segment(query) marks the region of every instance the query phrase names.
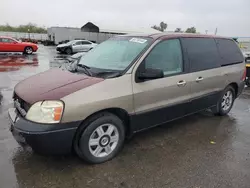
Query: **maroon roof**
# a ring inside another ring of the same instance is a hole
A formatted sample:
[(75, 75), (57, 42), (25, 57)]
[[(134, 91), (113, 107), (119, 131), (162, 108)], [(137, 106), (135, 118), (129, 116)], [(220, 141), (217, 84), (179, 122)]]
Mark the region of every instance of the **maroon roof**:
[(176, 38), (180, 37), (185, 38), (183, 37), (202, 38), (227, 38), (225, 37), (214, 35), (208, 35), (200, 34), (184, 33), (166, 33), (162, 32), (164, 33), (147, 34), (129, 34), (124, 36), (129, 36), (146, 37), (150, 37), (154, 39), (154, 40), (161, 39)]

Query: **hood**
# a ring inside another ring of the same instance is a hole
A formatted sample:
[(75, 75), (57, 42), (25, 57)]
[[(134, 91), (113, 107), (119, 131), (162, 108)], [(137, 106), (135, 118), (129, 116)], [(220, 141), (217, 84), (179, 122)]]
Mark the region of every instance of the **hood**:
[(68, 71), (64, 71), (60, 69), (52, 69), (30, 77), (20, 82), (16, 85), (14, 90), (16, 95), (17, 95), (25, 101), (32, 104), (38, 101), (47, 100), (57, 100), (61, 99), (61, 98), (79, 90), (100, 82), (104, 80), (100, 78), (90, 77), (86, 75), (81, 75), (72, 73)]
[(33, 46), (38, 46), (34, 43), (28, 42), (21, 42), (21, 44)]
[(70, 45), (66, 43), (64, 44), (60, 44), (56, 47), (65, 47)]

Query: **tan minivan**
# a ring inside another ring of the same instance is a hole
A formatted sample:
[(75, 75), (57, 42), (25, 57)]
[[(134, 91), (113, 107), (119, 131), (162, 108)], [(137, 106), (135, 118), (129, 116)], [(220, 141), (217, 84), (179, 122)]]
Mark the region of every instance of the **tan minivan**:
[(9, 115), (11, 123), (10, 129), (18, 143), (29, 145), (35, 152), (46, 154), (64, 154), (73, 151), (81, 158), (90, 163), (101, 163), (111, 159), (120, 151), (126, 138), (137, 132), (210, 108), (217, 115), (226, 115), (231, 109), (236, 98), (241, 94), (244, 87), (245, 73), (245, 67), (244, 58), (236, 43), (231, 39), (214, 36), (185, 34), (163, 34), (117, 36), (102, 43), (77, 61), (60, 69), (51, 69), (31, 77), (17, 84), (14, 90), (14, 108), (9, 109)]

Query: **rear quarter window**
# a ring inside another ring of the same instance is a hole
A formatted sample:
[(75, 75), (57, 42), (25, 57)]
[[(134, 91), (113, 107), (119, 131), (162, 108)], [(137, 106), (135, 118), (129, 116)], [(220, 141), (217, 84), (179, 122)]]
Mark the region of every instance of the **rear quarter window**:
[(193, 72), (206, 70), (220, 67), (221, 66), (219, 62), (220, 61), (220, 57), (217, 48), (215, 40), (212, 38), (183, 38), (182, 41), (183, 45), (186, 50), (190, 64), (190, 71)]
[(234, 64), (241, 63), (244, 61), (244, 58), (241, 51), (240, 50), (236, 42), (232, 40), (228, 39), (216, 39), (217, 44), (220, 56), (221, 56), (221, 66), (225, 66)]

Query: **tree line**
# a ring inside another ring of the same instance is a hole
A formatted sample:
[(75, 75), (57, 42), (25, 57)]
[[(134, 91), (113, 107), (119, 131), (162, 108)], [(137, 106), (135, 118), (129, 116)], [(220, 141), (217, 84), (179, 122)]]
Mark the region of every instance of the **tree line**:
[(4, 25), (0, 25), (0, 31), (11, 32), (17, 32), (34, 33), (47, 33), (47, 29), (44, 27), (40, 27), (35, 24), (29, 23), (30, 24), (16, 26), (12, 26), (8, 24)]
[[(166, 24), (168, 23), (162, 22), (161, 21), (159, 25), (156, 25), (152, 26), (152, 28), (163, 32), (164, 31), (166, 30), (168, 25)], [(191, 28), (187, 28), (185, 31), (185, 33), (195, 33), (197, 32), (195, 27), (189, 27)], [(176, 32), (183, 33), (184, 31), (180, 28), (176, 28), (174, 32)]]

